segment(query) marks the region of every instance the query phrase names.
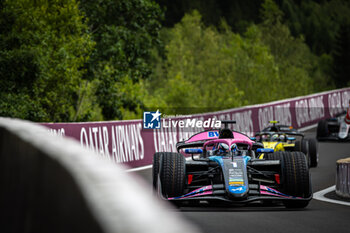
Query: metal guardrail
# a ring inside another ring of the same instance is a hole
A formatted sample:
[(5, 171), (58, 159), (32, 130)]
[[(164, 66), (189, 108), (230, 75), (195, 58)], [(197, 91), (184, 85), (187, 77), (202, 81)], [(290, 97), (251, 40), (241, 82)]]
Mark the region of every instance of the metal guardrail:
[(121, 166), (114, 164), (84, 148), (72, 139), (50, 135), (44, 127), (26, 121), (4, 118), (0, 118), (0, 220), (1, 232), (104, 232), (108, 233), (117, 232), (144, 232), (161, 233), (196, 232), (198, 230), (177, 215), (166, 210), (166, 203), (162, 203), (147, 193), (148, 187), (130, 173), (126, 173)]
[(340, 196), (340, 197), (349, 198), (350, 198), (350, 158), (345, 158), (347, 159), (341, 159), (337, 161), (336, 165), (337, 169), (336, 174), (336, 194)]

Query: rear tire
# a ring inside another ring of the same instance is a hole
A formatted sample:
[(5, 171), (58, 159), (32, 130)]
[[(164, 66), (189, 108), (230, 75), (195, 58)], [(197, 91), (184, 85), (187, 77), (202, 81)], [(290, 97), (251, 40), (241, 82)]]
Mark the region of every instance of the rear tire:
[(317, 131), (317, 139), (324, 137), (328, 137), (329, 135), (328, 123), (327, 120), (322, 120), (318, 122)]
[[(281, 155), (281, 164), (282, 182), (283, 192), (288, 195), (296, 197), (309, 198), (311, 195), (311, 184), (308, 166), (306, 159), (304, 154), (300, 152), (288, 152), (290, 153), (285, 153)], [(307, 206), (310, 200), (298, 200), (294, 199), (292, 200), (287, 200), (283, 201), (284, 205), (288, 208), (303, 208)]]
[(185, 186), (186, 176), (185, 178), (186, 173), (186, 169), (185, 158), (182, 154), (176, 153), (171, 153), (162, 153), (162, 158), (160, 161), (160, 179), (162, 188), (162, 192), (165, 197), (177, 197), (183, 195), (184, 190)]
[(303, 139), (300, 141), (296, 141), (295, 144), (295, 151), (303, 152), (306, 157), (309, 168), (310, 167), (311, 163), (309, 152), (309, 144), (308, 140)]
[(317, 167), (319, 159), (318, 149), (318, 145), (317, 141), (313, 138), (308, 140), (309, 142), (309, 147), (310, 163), (310, 167)]
[(264, 155), (264, 159), (267, 160), (280, 160), (281, 154), (284, 152), (276, 152), (272, 153), (268, 153)]

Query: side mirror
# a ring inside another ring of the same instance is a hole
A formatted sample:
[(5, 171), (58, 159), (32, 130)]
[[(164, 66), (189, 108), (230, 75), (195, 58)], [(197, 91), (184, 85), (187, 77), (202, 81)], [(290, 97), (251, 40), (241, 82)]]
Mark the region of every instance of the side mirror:
[(274, 149), (270, 148), (258, 148), (256, 151), (259, 153), (273, 153), (274, 151)]
[(185, 153), (188, 154), (199, 154), (203, 153), (203, 150), (199, 148), (197, 149), (185, 149)]
[(250, 140), (255, 141), (256, 141), (256, 137), (250, 137)]

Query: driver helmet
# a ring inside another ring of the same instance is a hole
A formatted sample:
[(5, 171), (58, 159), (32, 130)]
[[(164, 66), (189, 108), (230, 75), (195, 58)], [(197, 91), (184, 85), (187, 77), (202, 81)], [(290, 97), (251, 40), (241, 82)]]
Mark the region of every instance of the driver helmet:
[(271, 135), (269, 134), (264, 135), (262, 136), (264, 141), (269, 141), (271, 137)]
[(272, 141), (278, 141), (279, 137), (278, 134), (273, 134), (272, 137)]
[(280, 135), (280, 140), (283, 141), (285, 140), (286, 136), (284, 135)]
[(229, 152), (229, 146), (227, 144), (223, 143), (219, 143), (217, 147), (220, 153), (225, 153)]
[(236, 144), (232, 144), (231, 147), (231, 152), (235, 152), (238, 151), (238, 148)]

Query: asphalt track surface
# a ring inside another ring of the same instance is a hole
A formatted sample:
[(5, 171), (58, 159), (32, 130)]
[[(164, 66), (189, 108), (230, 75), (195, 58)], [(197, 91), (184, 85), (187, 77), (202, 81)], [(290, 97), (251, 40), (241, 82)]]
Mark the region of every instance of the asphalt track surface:
[[(182, 207), (173, 211), (199, 227), (203, 232), (210, 233), (238, 232), (247, 233), (251, 232), (268, 233), (280, 232), (287, 233), (292, 232), (322, 233), (337, 232), (335, 233), (345, 232), (350, 233), (350, 206), (330, 203), (313, 199), (306, 208), (301, 210), (287, 209), (282, 206), (263, 206), (259, 204), (251, 204), (247, 206), (212, 207), (208, 206), (192, 207)], [(324, 142), (319, 142), (319, 163), (317, 168), (311, 168), (310, 170), (312, 181), (313, 193), (335, 185), (336, 162), (338, 159), (350, 157), (350, 143)], [(140, 171), (136, 173), (144, 178), (151, 187), (151, 169)], [(305, 133), (308, 137), (315, 137), (315, 129)]]

